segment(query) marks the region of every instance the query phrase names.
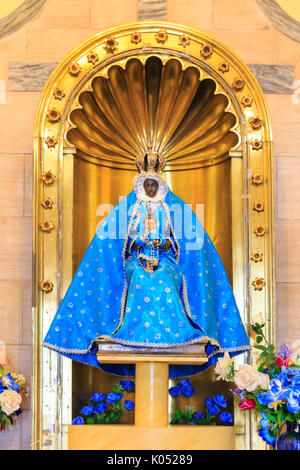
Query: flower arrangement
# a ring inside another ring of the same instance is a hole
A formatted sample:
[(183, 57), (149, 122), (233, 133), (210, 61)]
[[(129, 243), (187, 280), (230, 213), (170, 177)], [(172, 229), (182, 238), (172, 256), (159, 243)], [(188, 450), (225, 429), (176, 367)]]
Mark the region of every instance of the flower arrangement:
[[(133, 401), (127, 399), (127, 396), (135, 391), (135, 385), (133, 381), (129, 380), (121, 380), (118, 385), (113, 386), (112, 391), (107, 395), (100, 393), (93, 393), (89, 404), (83, 407), (80, 412), (80, 416), (75, 417), (72, 421), (72, 425), (95, 424), (113, 424), (120, 422), (121, 417), (124, 412), (124, 408), (129, 411), (133, 410), (135, 405)], [(123, 397), (125, 400), (122, 401)]]
[(28, 390), (26, 386), (26, 380), (22, 375), (18, 375), (12, 372), (8, 372), (6, 365), (0, 363), (0, 431), (4, 430), (6, 426), (14, 423), (17, 418), (22, 412), (21, 406), (24, 397), (28, 395)]
[(253, 318), (251, 327), (255, 336), (254, 348), (260, 351), (258, 365), (242, 364), (236, 372), (234, 368), (233, 359), (226, 353), (223, 358), (219, 358), (215, 369), (217, 380), (221, 379), (235, 383), (234, 395), (239, 401), (238, 405), (241, 410), (246, 411), (253, 409), (255, 413), (256, 421), (260, 418), (258, 434), (268, 444), (275, 448), (285, 423), (300, 423), (300, 341), (295, 341), (291, 347), (292, 351), (286, 345), (282, 345), (277, 353), (273, 344), (269, 344), (264, 335), (263, 330), (265, 323), (261, 314)]
[[(216, 420), (218, 417), (222, 424), (230, 425), (233, 421), (232, 416), (229, 412), (225, 411), (227, 407), (227, 400), (222, 394), (217, 394), (212, 398), (210, 397), (205, 399), (205, 413), (196, 412), (194, 408), (190, 406), (186, 406), (184, 411), (177, 409), (172, 415), (170, 424), (206, 425), (217, 425)], [(169, 394), (173, 397), (177, 397), (181, 395), (188, 398), (194, 395), (195, 391), (190, 380), (184, 379), (175, 386), (169, 389)]]

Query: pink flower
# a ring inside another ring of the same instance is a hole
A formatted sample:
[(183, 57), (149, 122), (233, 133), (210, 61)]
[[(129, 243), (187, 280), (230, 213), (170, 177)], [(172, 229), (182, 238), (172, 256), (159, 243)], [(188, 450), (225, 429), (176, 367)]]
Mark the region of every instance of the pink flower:
[(241, 410), (247, 410), (255, 408), (256, 404), (254, 399), (245, 398), (241, 401), (240, 401), (239, 405), (238, 405)]
[(282, 366), (284, 366), (288, 367), (289, 365), (289, 358), (284, 359), (280, 356), (276, 356), (276, 361), (275, 361), (277, 366), (281, 369)]

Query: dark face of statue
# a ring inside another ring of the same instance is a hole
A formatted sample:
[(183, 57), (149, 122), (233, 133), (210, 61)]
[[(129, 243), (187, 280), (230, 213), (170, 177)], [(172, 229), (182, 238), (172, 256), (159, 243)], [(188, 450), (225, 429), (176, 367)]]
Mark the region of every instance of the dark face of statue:
[(144, 187), (146, 195), (150, 197), (155, 197), (157, 193), (158, 189), (158, 183), (156, 180), (149, 178), (147, 178), (144, 182)]

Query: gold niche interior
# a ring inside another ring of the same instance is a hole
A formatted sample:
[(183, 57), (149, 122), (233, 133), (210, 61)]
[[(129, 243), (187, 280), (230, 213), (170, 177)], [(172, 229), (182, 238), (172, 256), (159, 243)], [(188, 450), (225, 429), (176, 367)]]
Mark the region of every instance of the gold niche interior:
[[(87, 90), (81, 92), (69, 115), (66, 139), (69, 145), (75, 148), (74, 162), (73, 241), (73, 275), (76, 270), (100, 222), (107, 213), (100, 213), (99, 204), (117, 205), (120, 196), (124, 196), (132, 190), (132, 179), (136, 172), (135, 161), (136, 156), (147, 152), (149, 143), (166, 158), (166, 177), (172, 190), (195, 210), (196, 204), (203, 205), (202, 222), (220, 255), (231, 281), (234, 275), (232, 264), (232, 175), (237, 174), (240, 179), (242, 173), (232, 171), (231, 150), (240, 148), (239, 121), (225, 92), (216, 91), (216, 82), (210, 78), (201, 78), (201, 69), (194, 64), (183, 65), (182, 61), (175, 58), (164, 59), (157, 54), (142, 59), (138, 57), (131, 58), (124, 64), (113, 64), (93, 78)], [(72, 372), (73, 415), (75, 417), (94, 391), (108, 393), (119, 378), (73, 361)], [(227, 396), (232, 407), (232, 398), (225, 384), (212, 382), (212, 369), (191, 379), (197, 392), (201, 392), (202, 399), (220, 391)], [(133, 423), (133, 415), (126, 412), (122, 419), (124, 423)], [(190, 403), (199, 409), (203, 403)], [(171, 402), (170, 411), (175, 404)]]

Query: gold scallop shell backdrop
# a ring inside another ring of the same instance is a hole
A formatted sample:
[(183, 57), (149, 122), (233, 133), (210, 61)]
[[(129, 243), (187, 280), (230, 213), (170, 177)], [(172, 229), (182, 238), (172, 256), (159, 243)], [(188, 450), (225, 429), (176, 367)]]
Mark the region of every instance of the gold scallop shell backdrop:
[[(166, 158), (166, 177), (171, 189), (189, 204), (202, 204), (204, 208), (203, 222), (223, 261), (230, 278), (242, 317), (247, 324), (251, 316), (261, 312), (267, 320), (267, 338), (274, 340), (273, 192), (272, 140), (268, 112), (262, 91), (252, 72), (232, 51), (209, 35), (184, 26), (153, 21), (122, 25), (94, 36), (78, 46), (60, 63), (49, 79), (42, 94), (36, 117), (34, 140), (34, 213), (33, 246), (35, 259), (34, 308), (34, 375), (33, 430), (37, 449), (44, 446), (43, 429), (52, 429), (50, 423), (60, 423), (58, 432), (49, 431), (53, 448), (66, 448), (64, 425), (70, 424), (72, 407), (71, 393), (73, 389), (73, 409), (77, 391), (82, 386), (88, 394), (99, 381), (102, 373), (87, 366), (80, 370), (70, 366), (70, 361), (41, 348), (41, 339), (46, 332), (79, 263), (100, 221), (110, 208), (132, 189), (132, 179), (136, 171), (135, 160), (137, 156), (146, 154), (149, 144)], [(250, 422), (236, 412), (237, 447), (248, 448), (256, 437), (251, 435)], [(58, 377), (63, 387), (63, 395), (51, 385)], [(106, 212), (99, 208), (100, 203), (108, 204)]]
[(100, 165), (136, 170), (135, 161), (137, 155), (145, 155), (150, 142), (154, 149), (167, 159), (167, 170), (195, 168), (220, 162), (228, 157), (228, 151), (239, 142), (238, 133), (233, 130), (237, 120), (234, 114), (226, 110), (229, 104), (228, 98), (222, 93), (216, 93), (216, 83), (208, 78), (201, 80), (199, 69), (191, 65), (187, 66), (176, 58), (165, 60), (156, 56), (145, 58), (129, 58), (124, 65), (113, 65), (107, 69), (105, 76), (98, 76), (91, 81), (92, 91), (85, 91), (80, 94), (78, 101), (81, 106), (70, 113), (70, 123), (75, 127), (68, 131), (67, 138), (76, 148), (76, 152), (79, 157)]

